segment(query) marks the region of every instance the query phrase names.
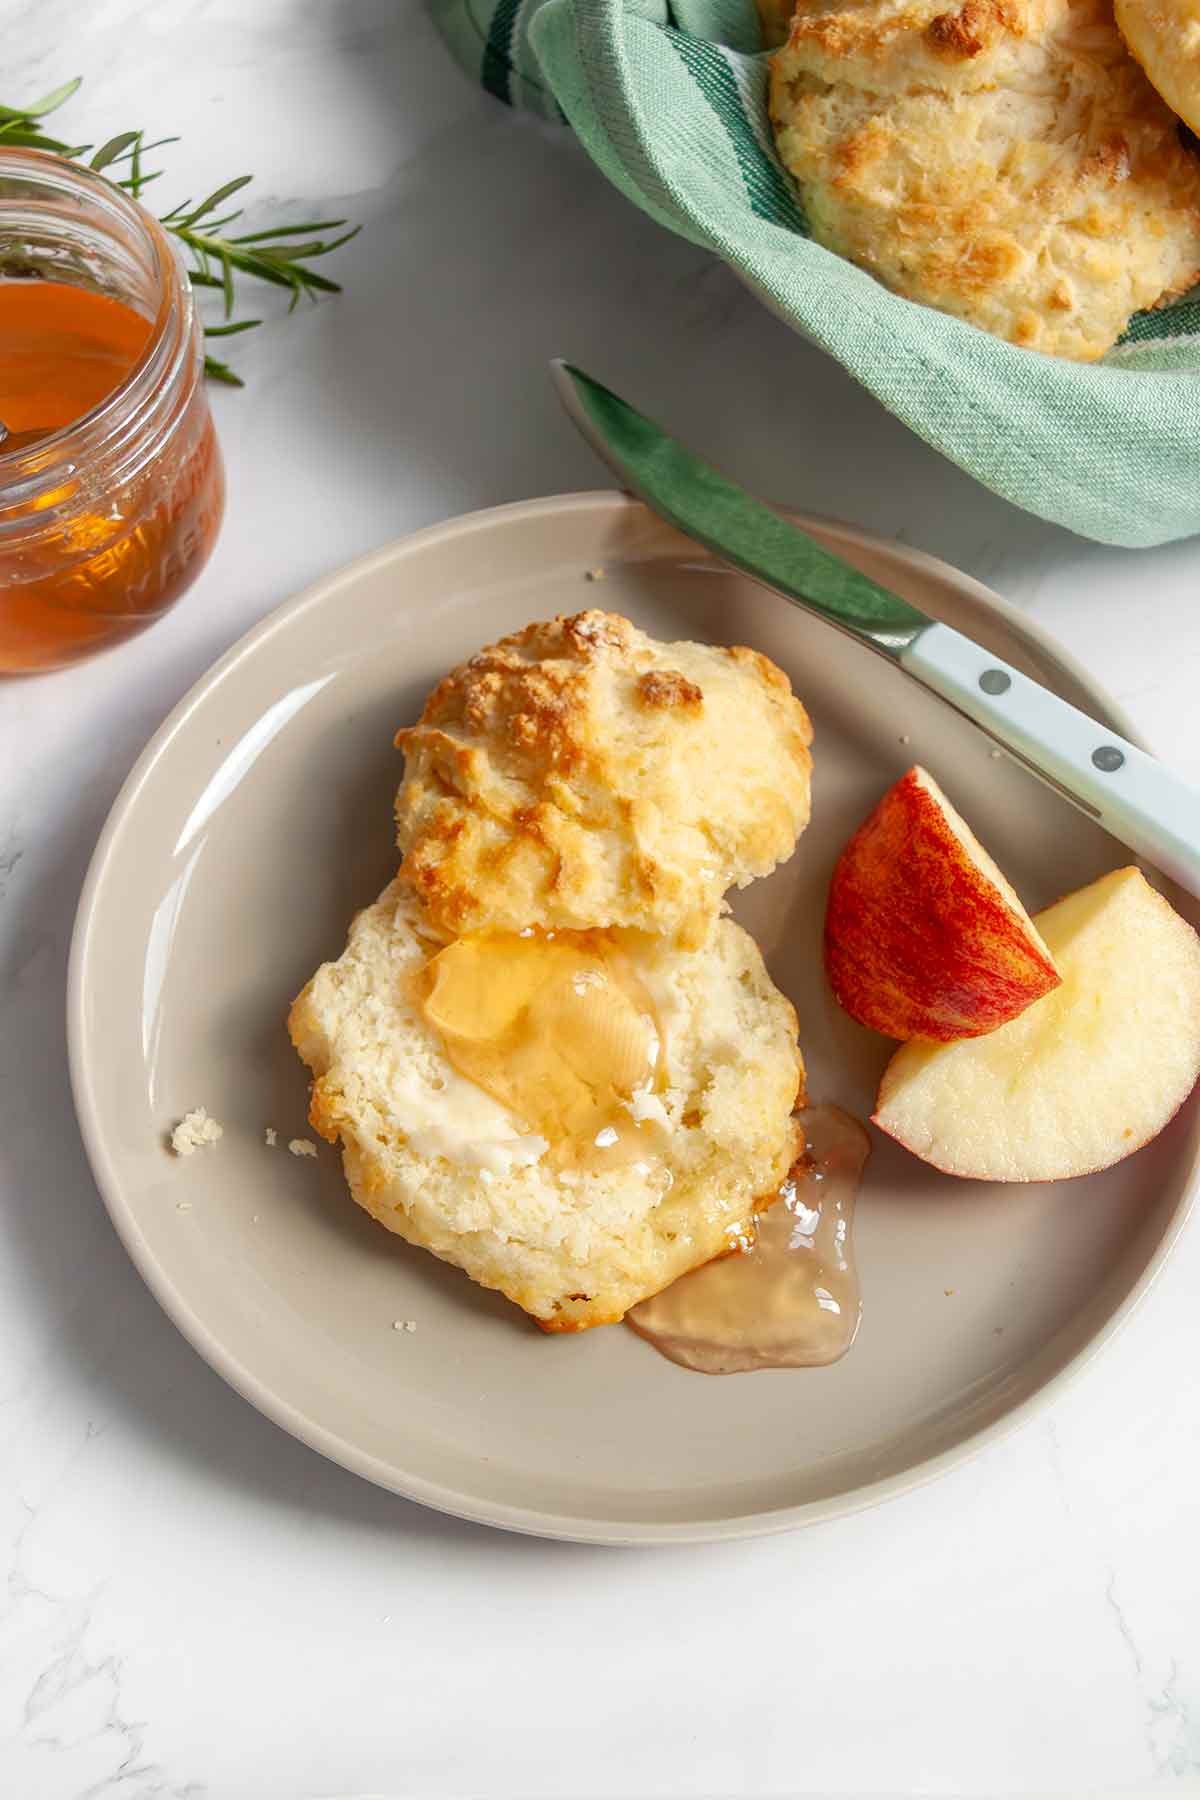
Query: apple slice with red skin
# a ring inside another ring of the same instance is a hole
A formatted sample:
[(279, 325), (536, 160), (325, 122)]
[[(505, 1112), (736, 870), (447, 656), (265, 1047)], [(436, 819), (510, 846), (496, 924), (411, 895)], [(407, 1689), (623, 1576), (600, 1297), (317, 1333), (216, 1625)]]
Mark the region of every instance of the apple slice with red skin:
[(1036, 915), (1062, 974), (1061, 986), (991, 1035), (951, 1043), (909, 1042), (897, 1049), (882, 1078), (873, 1122), (916, 1155), (949, 1175), (997, 1182), (1049, 1181), (1095, 1173), (1126, 1157), (1157, 1135), (1185, 1101), (1200, 1075), (1200, 937), (1133, 866), (1105, 876)]
[(860, 1023), (893, 1038), (950, 1041), (994, 1031), (1054, 988), (1060, 979), (1051, 955), (1012, 887), (929, 774), (915, 765), (889, 790), (841, 853), (830, 884), (826, 912), (824, 950), (827, 975), (838, 1002)]

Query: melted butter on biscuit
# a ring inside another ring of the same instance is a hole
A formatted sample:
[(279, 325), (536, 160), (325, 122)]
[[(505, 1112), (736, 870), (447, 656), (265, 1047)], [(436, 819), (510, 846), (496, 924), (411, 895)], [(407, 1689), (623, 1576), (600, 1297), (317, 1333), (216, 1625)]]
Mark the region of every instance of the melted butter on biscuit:
[(654, 1003), (616, 933), (600, 931), (471, 934), (453, 941), (425, 966), (421, 1007), (425, 1019), (438, 1033), (454, 1068), (550, 1144), (550, 1158), (561, 1167), (607, 1167), (656, 1157), (667, 1117), (656, 1092), (663, 1083), (663, 1039)]

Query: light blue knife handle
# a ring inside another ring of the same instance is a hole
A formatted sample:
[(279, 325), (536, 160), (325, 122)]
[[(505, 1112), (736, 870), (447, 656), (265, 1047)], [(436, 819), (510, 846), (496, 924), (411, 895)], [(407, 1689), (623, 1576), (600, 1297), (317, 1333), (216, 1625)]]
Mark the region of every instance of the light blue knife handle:
[(1192, 893), (1200, 895), (1200, 792), (1146, 753), (1111, 732), (950, 627), (936, 623), (922, 632), (898, 657), (902, 667), (1097, 814), (1106, 829)]

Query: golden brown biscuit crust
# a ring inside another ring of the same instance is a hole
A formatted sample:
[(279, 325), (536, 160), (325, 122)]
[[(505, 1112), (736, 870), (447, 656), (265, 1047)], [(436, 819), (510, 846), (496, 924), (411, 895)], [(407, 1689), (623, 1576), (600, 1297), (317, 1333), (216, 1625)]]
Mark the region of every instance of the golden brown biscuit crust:
[(457, 667), (433, 689), (418, 723), (396, 736), (406, 755), (406, 775), (396, 803), (403, 877), (442, 931), (627, 925), (703, 942), (728, 887), (766, 873), (789, 854), (808, 818), (811, 726), (782, 671), (751, 649), (656, 643), (618, 614), (589, 611), (528, 626)]
[(1200, 270), (1200, 165), (1180, 141), (1175, 120), (1126, 51), (1105, 0), (885, 0), (799, 0), (788, 42), (772, 60), (771, 113), (781, 157), (801, 185), (813, 235), (907, 297), (960, 316), (1016, 344), (1085, 361), (1105, 354), (1133, 314), (1188, 289)]
[(1128, 47), (1162, 98), (1194, 131), (1200, 129), (1200, 0), (1116, 0), (1115, 19)]

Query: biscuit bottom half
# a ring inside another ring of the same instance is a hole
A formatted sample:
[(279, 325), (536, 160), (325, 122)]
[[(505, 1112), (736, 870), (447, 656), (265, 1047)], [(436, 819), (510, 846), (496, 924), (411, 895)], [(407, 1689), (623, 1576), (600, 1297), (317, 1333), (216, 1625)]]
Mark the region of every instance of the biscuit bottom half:
[(356, 1201), (383, 1225), (512, 1300), (548, 1331), (572, 1331), (619, 1320), (632, 1305), (753, 1236), (756, 1213), (773, 1200), (801, 1145), (793, 1113), (804, 1083), (793, 1008), (770, 980), (754, 940), (731, 920), (720, 920), (703, 948), (688, 951), (647, 933), (610, 933), (613, 950), (648, 999), (656, 1038), (654, 1091), (629, 1097), (628, 1116), (644, 1125), (644, 1146), (604, 1167), (603, 1157), (574, 1157), (461, 1073), (427, 1013), (430, 963), (447, 947), (399, 880), (355, 918), (342, 956), (318, 969), (291, 1009), (288, 1030), (313, 1078), (310, 1122), (329, 1142), (341, 1141), (346, 1178)]

